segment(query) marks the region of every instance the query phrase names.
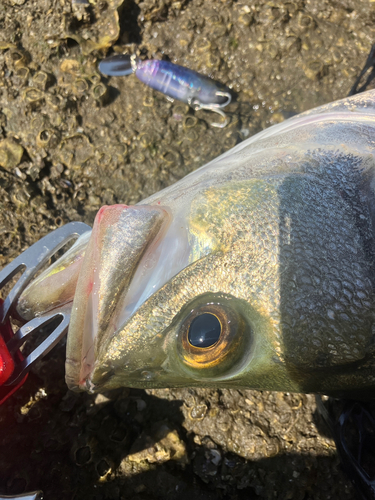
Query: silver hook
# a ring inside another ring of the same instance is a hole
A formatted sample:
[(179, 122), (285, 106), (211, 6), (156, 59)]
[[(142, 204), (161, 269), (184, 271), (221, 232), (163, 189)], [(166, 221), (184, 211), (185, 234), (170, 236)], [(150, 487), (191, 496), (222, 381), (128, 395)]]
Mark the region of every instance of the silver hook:
[(218, 96), (222, 96), (227, 97), (227, 101), (221, 104), (220, 104), (215, 105), (221, 108), (225, 107), (230, 104), (230, 103), (232, 99), (232, 95), (228, 92), (220, 91), (216, 91), (216, 95)]
[(214, 103), (210, 104), (203, 104), (197, 99), (193, 99), (189, 104), (195, 111), (204, 110), (208, 110), (218, 114), (224, 118), (224, 123), (218, 123), (214, 122), (209, 125), (218, 128), (225, 128), (229, 122), (229, 119), (222, 109), (228, 105), (231, 101), (232, 97), (230, 93), (221, 91), (216, 91), (216, 96), (222, 96), (227, 97), (227, 101), (221, 104)]

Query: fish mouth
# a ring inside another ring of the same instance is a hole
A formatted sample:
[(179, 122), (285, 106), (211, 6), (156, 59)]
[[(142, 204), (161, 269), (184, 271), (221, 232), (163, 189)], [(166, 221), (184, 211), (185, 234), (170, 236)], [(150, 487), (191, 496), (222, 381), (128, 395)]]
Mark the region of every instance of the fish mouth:
[(185, 220), (180, 216), (173, 216), (169, 207), (141, 205), (133, 206), (115, 205), (102, 207), (96, 217), (90, 239), (85, 254), (79, 276), (73, 304), (67, 344), (66, 379), (69, 388), (74, 389), (93, 390), (90, 379), (98, 354), (115, 334), (150, 296), (157, 291), (172, 277), (189, 264), (190, 251)]

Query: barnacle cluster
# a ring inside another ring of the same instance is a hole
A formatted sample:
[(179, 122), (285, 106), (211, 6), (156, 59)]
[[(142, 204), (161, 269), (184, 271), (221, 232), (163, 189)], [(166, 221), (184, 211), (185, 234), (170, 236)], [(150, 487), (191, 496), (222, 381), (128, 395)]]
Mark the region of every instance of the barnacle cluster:
[(101, 49), (107, 49), (116, 41), (120, 34), (119, 15), (119, 10), (125, 0), (110, 0), (105, 3), (96, 0), (89, 2), (82, 2), (72, 3), (73, 17), (66, 20), (64, 24), (63, 36), (75, 40), (80, 46), (83, 54), (86, 55)]

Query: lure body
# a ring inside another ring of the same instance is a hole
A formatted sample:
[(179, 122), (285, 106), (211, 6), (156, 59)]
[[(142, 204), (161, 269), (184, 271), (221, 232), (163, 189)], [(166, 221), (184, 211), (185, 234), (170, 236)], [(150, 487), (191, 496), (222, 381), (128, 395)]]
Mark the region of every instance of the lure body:
[(196, 101), (202, 104), (208, 105), (210, 104), (227, 105), (228, 97), (223, 95), (219, 90), (218, 86), (212, 79), (205, 77), (194, 71), (167, 61), (153, 60), (146, 60), (138, 63), (135, 73), (139, 80), (156, 90), (161, 92), (170, 97), (186, 103), (190, 105)]
[[(127, 76), (134, 72), (138, 79), (150, 87), (165, 94), (171, 99), (176, 99), (188, 104), (196, 110), (203, 109), (207, 109), (215, 112), (227, 119), (225, 115), (221, 109), (228, 105), (231, 101), (231, 94), (225, 90), (225, 88), (213, 80), (190, 69), (167, 61), (153, 60), (155, 59), (142, 61), (134, 56), (124, 55), (116, 55), (103, 60), (99, 65), (99, 70), (104, 74), (111, 76)], [(228, 120), (223, 123), (213, 123), (212, 125), (221, 128), (225, 126)]]

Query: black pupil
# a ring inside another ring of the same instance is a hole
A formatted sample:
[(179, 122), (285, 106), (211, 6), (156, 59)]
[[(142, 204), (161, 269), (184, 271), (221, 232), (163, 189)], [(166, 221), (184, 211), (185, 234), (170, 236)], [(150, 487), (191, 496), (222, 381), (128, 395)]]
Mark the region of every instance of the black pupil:
[(215, 344), (219, 339), (221, 332), (221, 325), (217, 317), (212, 314), (208, 313), (204, 313), (194, 318), (190, 326), (188, 334), (188, 339), (190, 344), (195, 347), (204, 348), (209, 347)]

